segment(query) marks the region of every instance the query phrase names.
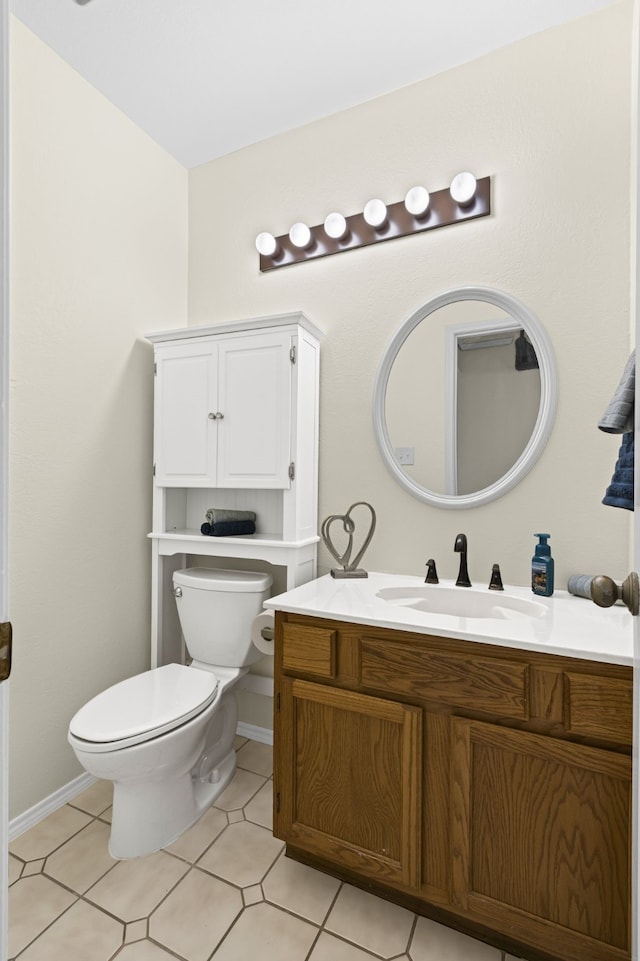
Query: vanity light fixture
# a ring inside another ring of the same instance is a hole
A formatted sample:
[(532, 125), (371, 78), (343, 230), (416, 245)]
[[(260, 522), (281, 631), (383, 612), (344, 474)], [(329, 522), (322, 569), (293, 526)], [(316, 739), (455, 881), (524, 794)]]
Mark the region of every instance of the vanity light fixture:
[(335, 240), (343, 239), (348, 233), (348, 226), (345, 218), (340, 212), (332, 212), (325, 218), (324, 225), (324, 230), (327, 236)]
[(426, 216), (429, 210), (430, 200), (429, 192), (422, 186), (415, 186), (408, 191), (405, 197), (404, 204), (408, 213), (419, 218)]
[(369, 226), (380, 229), (387, 223), (387, 206), (380, 198), (373, 198), (365, 204), (363, 215), (366, 222)]
[(299, 249), (304, 250), (310, 246), (312, 241), (312, 236), (310, 228), (304, 222), (298, 222), (293, 224), (289, 232), (289, 238), (292, 244)]
[(453, 178), (450, 187), (450, 194), (455, 203), (462, 207), (466, 207), (473, 203), (476, 194), (477, 186), (476, 178), (469, 172), (465, 171), (458, 174)]
[(256, 238), (255, 245), (258, 252), (261, 256), (268, 257), (273, 257), (278, 250), (278, 244), (274, 235), (268, 232), (260, 232)]
[(449, 187), (430, 192), (425, 186), (417, 185), (409, 189), (403, 201), (387, 205), (380, 197), (369, 200), (362, 213), (346, 216), (334, 210), (318, 225), (311, 228), (302, 222), (295, 223), (286, 234), (278, 236), (263, 231), (255, 240), (260, 257), (259, 267), (262, 272), (410, 235), (486, 216), (491, 213), (491, 181), (489, 176), (477, 180), (472, 173), (463, 172), (454, 177)]

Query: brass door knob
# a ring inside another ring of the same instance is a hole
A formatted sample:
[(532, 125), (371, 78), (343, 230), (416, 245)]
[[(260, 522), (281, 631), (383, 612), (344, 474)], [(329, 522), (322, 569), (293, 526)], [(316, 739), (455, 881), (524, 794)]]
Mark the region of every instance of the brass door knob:
[(596, 605), (605, 608), (612, 606), (618, 599), (622, 600), (633, 616), (638, 615), (640, 607), (640, 584), (637, 572), (631, 572), (620, 586), (613, 579), (605, 575), (599, 575), (592, 578), (591, 585), (591, 598)]

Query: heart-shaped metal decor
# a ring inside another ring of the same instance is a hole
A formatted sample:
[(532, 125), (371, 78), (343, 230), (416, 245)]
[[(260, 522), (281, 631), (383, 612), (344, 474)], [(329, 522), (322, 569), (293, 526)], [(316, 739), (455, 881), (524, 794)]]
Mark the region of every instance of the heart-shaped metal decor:
[[(338, 564), (342, 565), (342, 569), (331, 569), (331, 575), (335, 578), (361, 578), (369, 576), (365, 570), (358, 568), (360, 562), (371, 541), (376, 525), (376, 515), (372, 506), (366, 502), (356, 502), (350, 506), (347, 512), (342, 515), (330, 515), (323, 522), (321, 526), (321, 535), (325, 545)], [(367, 508), (370, 512), (371, 516), (369, 529), (359, 550), (352, 560), (351, 556), (354, 544), (355, 522), (351, 514), (359, 505)], [(341, 522), (343, 531), (347, 536), (346, 547), (341, 555), (331, 538), (330, 528), (336, 522)]]

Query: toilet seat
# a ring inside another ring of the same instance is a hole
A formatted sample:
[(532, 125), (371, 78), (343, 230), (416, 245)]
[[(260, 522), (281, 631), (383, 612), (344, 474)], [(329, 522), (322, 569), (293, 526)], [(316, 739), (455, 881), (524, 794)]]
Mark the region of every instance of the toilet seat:
[(84, 751), (97, 753), (117, 750), (152, 739), (177, 727), (199, 714), (211, 704), (219, 693), (220, 684), (215, 674), (176, 664), (168, 664), (129, 678), (114, 685), (96, 696), (80, 709), (72, 719), (69, 726), (69, 741), (77, 741)]

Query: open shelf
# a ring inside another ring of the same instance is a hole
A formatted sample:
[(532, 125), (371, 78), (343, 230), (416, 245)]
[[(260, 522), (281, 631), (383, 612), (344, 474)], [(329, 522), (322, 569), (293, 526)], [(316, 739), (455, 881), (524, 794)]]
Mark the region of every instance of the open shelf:
[[(216, 544), (235, 544), (249, 546), (253, 543), (261, 546), (286, 547), (298, 548), (319, 542), (319, 536), (315, 536), (296, 541), (286, 541), (276, 533), (260, 533), (230, 537), (211, 536), (203, 535), (198, 531), (190, 529), (163, 532), (150, 532), (147, 536), (152, 539), (163, 540), (184, 540), (191, 543), (196, 542), (203, 547), (211, 547), (215, 548)], [(193, 551), (194, 554), (200, 551)]]
[(298, 541), (285, 541), (276, 534), (258, 534), (233, 537), (218, 537), (206, 536), (193, 529), (185, 529), (166, 532), (150, 532), (147, 537), (157, 542), (159, 553), (167, 556), (181, 553), (198, 555), (259, 558), (276, 563), (284, 563), (283, 556), (288, 552), (299, 552), (308, 547), (315, 554), (315, 546), (319, 540), (318, 535)]

